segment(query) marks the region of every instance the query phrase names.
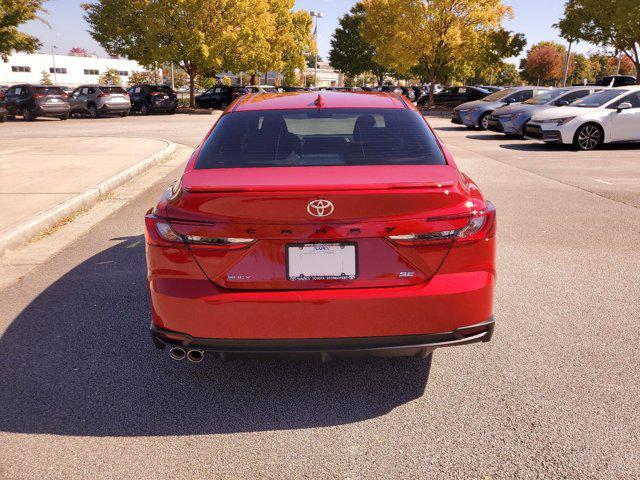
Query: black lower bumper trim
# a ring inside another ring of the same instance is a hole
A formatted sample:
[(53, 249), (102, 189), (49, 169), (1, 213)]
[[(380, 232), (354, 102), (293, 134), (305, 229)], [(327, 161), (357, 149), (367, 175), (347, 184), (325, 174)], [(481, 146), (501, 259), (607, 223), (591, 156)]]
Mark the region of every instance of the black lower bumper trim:
[(449, 332), (431, 334), (376, 337), (295, 339), (235, 339), (197, 338), (186, 334), (163, 329), (152, 324), (150, 331), (154, 344), (159, 348), (179, 346), (187, 349), (200, 350), (216, 353), (223, 359), (228, 356), (242, 356), (265, 355), (270, 356), (293, 355), (316, 355), (333, 357), (344, 356), (423, 356), (438, 348), (490, 341), (494, 331), (494, 321), (493, 316), (484, 322), (459, 328)]

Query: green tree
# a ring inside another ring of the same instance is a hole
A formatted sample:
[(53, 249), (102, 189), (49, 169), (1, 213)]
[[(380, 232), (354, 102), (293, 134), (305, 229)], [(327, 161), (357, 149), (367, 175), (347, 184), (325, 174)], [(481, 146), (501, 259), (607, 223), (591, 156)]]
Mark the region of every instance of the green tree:
[(511, 9), (498, 0), (365, 0), (366, 14), (362, 32), (365, 39), (372, 44), (375, 49), (374, 60), (387, 66), (394, 71), (405, 72), (413, 71), (431, 83), (430, 103), (432, 104), (436, 81), (459, 73), (464, 68), (463, 75), (467, 76), (470, 72), (469, 65), (464, 65), (466, 59), (472, 58), (477, 55), (487, 35), (502, 29), (502, 21), (512, 14)]
[(571, 41), (581, 40), (607, 48), (613, 48), (621, 52), (632, 61), (635, 66), (638, 83), (640, 83), (640, 2), (636, 0), (610, 0), (605, 3), (597, 0), (568, 0), (565, 5), (564, 16), (555, 26), (559, 28), (563, 37)]
[(40, 83), (43, 85), (53, 85), (50, 74), (47, 70), (42, 70), (41, 72), (41, 76)]
[(144, 70), (145, 71), (136, 71), (130, 72), (128, 79), (128, 85), (130, 86), (135, 84), (146, 83), (157, 83), (158, 79), (157, 78), (158, 76), (156, 72)]
[(117, 69), (113, 68), (109, 68), (98, 78), (98, 83), (102, 85), (117, 85), (117, 86), (121, 85), (121, 78), (119, 74)]
[(295, 46), (284, 50), (283, 57), (284, 65), (282, 71), (285, 85), (299, 85), (301, 77), (306, 68), (307, 62), (307, 57), (315, 52), (316, 48), (312, 32), (312, 23), (311, 18), (307, 12), (301, 11), (293, 12), (291, 20), (292, 22), (291, 40)]
[(85, 17), (90, 27), (90, 33), (109, 53), (133, 59), (148, 67), (171, 62), (186, 72), (189, 77), (190, 95), (190, 105), (194, 106), (194, 92), (196, 77), (201, 74), (223, 70), (224, 65), (243, 53), (238, 47), (240, 41), (251, 41), (253, 31), (259, 29), (265, 7), (266, 0), (184, 0), (177, 2), (170, 0), (97, 0), (96, 3), (84, 4)]
[(20, 32), (17, 27), (26, 22), (38, 18), (37, 14), (42, 8), (42, 0), (0, 0), (0, 58), (6, 62), (12, 51), (16, 51), (32, 53), (36, 51), (41, 45), (39, 41), (36, 37)]
[[(313, 43), (311, 35), (311, 19), (308, 13), (303, 11), (293, 13), (294, 0), (256, 0), (251, 3), (251, 19), (253, 23), (237, 44), (229, 66), (231, 70), (248, 72), (251, 76), (251, 83), (255, 84), (258, 80), (260, 72), (291, 70), (296, 68), (304, 69), (305, 65), (304, 57), (309, 51)], [(315, 52), (315, 44), (311, 52)]]
[(381, 85), (388, 69), (374, 61), (375, 48), (362, 37), (362, 29), (365, 19), (366, 11), (363, 3), (359, 2), (352, 7), (350, 11), (339, 19), (339, 24), (334, 33), (331, 40), (331, 50), (329, 54), (329, 62), (332, 67), (348, 77), (356, 77), (366, 72), (372, 72), (378, 80)]

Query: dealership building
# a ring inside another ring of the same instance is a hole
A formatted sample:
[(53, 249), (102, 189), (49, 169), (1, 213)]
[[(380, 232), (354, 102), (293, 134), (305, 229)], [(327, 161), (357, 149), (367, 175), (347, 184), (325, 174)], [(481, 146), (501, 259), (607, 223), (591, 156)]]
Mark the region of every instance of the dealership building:
[(9, 57), (7, 62), (0, 60), (0, 85), (10, 85), (22, 83), (31, 83), (36, 84), (41, 83), (43, 72), (47, 72), (53, 83), (72, 87), (90, 83), (97, 83), (99, 77), (109, 69), (114, 69), (118, 71), (123, 84), (127, 84), (129, 75), (133, 72), (146, 70), (139, 64), (131, 60), (116, 58), (89, 57), (64, 55), (14, 53)]

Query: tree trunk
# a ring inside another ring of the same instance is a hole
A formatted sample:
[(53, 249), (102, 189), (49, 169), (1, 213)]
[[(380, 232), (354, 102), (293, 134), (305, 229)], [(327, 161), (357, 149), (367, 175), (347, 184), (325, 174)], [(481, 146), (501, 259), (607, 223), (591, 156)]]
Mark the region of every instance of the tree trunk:
[(384, 80), (384, 74), (380, 73), (377, 75), (378, 85), (382, 85)]
[(436, 82), (436, 78), (432, 77), (430, 84), (429, 98), (428, 101), (429, 107), (433, 107), (434, 103), (435, 87)]
[(256, 73), (251, 73), (250, 80), (250, 84), (253, 85), (257, 85), (256, 77), (257, 77)]
[(190, 108), (194, 108), (195, 106), (195, 99), (194, 95), (195, 83), (195, 74), (189, 74), (189, 104)]

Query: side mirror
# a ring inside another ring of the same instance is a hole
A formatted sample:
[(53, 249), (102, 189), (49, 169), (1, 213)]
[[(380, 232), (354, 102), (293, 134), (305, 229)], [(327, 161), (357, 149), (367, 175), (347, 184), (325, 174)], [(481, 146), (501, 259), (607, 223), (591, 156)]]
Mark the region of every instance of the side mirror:
[(557, 102), (557, 106), (562, 107), (562, 106), (566, 106), (570, 104), (570, 102), (566, 100), (560, 100)]
[(628, 102), (624, 102), (620, 104), (619, 103), (617, 110), (619, 114), (621, 111), (633, 108), (632, 104)]

